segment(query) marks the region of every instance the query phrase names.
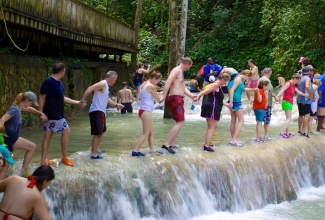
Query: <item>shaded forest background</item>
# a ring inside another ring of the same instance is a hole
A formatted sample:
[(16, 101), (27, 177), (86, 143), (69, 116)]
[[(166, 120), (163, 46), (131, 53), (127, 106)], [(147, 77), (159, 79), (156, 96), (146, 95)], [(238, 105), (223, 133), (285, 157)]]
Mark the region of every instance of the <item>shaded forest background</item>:
[[(265, 67), (271, 67), (274, 73), (280, 73), (289, 78), (294, 72), (300, 68), (298, 61), (301, 56), (308, 57), (313, 65), (321, 74), (325, 68), (325, 0), (199, 0), (188, 0), (188, 18), (185, 56), (192, 57), (194, 64), (187, 76), (195, 74), (200, 67), (205, 64), (208, 57), (218, 60), (220, 64), (243, 69), (248, 68), (247, 60), (251, 58), (255, 60), (256, 64), (261, 70)], [(162, 64), (162, 73), (167, 74), (169, 50), (168, 38), (169, 22), (170, 0), (143, 0), (140, 24), (138, 61), (150, 63), (155, 65)], [(79, 0), (94, 8), (120, 20), (133, 27), (137, 4), (137, 0)], [(176, 0), (180, 15), (182, 1)], [(130, 57), (124, 56), (125, 61), (130, 61)]]

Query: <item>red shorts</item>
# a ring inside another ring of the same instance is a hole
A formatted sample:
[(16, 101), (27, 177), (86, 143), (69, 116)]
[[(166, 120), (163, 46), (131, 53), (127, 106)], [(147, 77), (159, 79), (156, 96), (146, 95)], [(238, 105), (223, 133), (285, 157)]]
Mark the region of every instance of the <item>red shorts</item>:
[(247, 84), (247, 88), (257, 88), (258, 87), (257, 82), (258, 84), (258, 80), (253, 80), (249, 81), (249, 83)]
[(183, 96), (175, 95), (171, 95), (169, 96), (167, 101), (170, 108), (172, 112), (172, 116), (173, 118), (176, 122), (180, 122), (185, 120), (184, 113), (184, 101)]

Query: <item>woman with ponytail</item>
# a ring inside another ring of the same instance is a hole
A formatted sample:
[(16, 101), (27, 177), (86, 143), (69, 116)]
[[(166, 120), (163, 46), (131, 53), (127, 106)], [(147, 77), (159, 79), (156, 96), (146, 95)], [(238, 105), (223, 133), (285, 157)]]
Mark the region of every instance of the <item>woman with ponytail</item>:
[[(0, 119), (0, 125), (5, 125), (4, 143), (11, 153), (14, 149), (21, 149), (26, 150), (22, 166), (21, 175), (28, 176), (28, 166), (31, 161), (33, 156), (36, 149), (36, 144), (30, 141), (19, 136), (22, 123), (22, 119), (21, 112), (23, 111), (39, 115), (43, 121), (47, 120), (46, 115), (30, 106), (33, 104), (38, 107), (37, 99), (36, 95), (32, 92), (28, 91), (28, 92), (18, 94), (14, 101), (12, 105), (7, 111)], [(0, 180), (4, 179), (7, 170), (10, 164), (6, 163), (5, 162), (3, 167), (0, 171)]]
[(19, 219), (33, 219), (33, 215), (42, 220), (49, 220), (50, 218), (48, 210), (47, 203), (45, 199), (41, 193), (41, 191), (48, 187), (51, 182), (55, 177), (54, 171), (50, 166), (46, 165), (42, 165), (34, 171), (32, 175), (27, 178), (16, 176), (12, 176), (0, 181), (0, 192), (4, 192), (2, 199), (0, 203), (0, 219), (8, 220)]

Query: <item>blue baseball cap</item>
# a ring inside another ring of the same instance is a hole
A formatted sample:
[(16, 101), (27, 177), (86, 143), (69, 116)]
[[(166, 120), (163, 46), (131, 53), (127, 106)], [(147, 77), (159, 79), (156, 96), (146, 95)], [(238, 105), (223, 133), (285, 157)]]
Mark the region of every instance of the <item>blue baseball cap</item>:
[(4, 160), (8, 162), (8, 163), (13, 165), (13, 164), (17, 163), (11, 158), (10, 152), (4, 145), (0, 145), (0, 152), (2, 155)]

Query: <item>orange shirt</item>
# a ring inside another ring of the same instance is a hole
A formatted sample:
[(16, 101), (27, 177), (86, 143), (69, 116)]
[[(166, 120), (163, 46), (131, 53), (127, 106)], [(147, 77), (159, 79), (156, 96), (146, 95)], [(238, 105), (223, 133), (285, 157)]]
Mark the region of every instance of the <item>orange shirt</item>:
[[(256, 109), (260, 109), (265, 110), (266, 108), (266, 97), (265, 93), (263, 89), (259, 89), (256, 91), (254, 91), (254, 98), (253, 107), (254, 111)], [(262, 101), (260, 102), (258, 102), (258, 97), (257, 99), (258, 95), (257, 92), (259, 92), (262, 96)]]

